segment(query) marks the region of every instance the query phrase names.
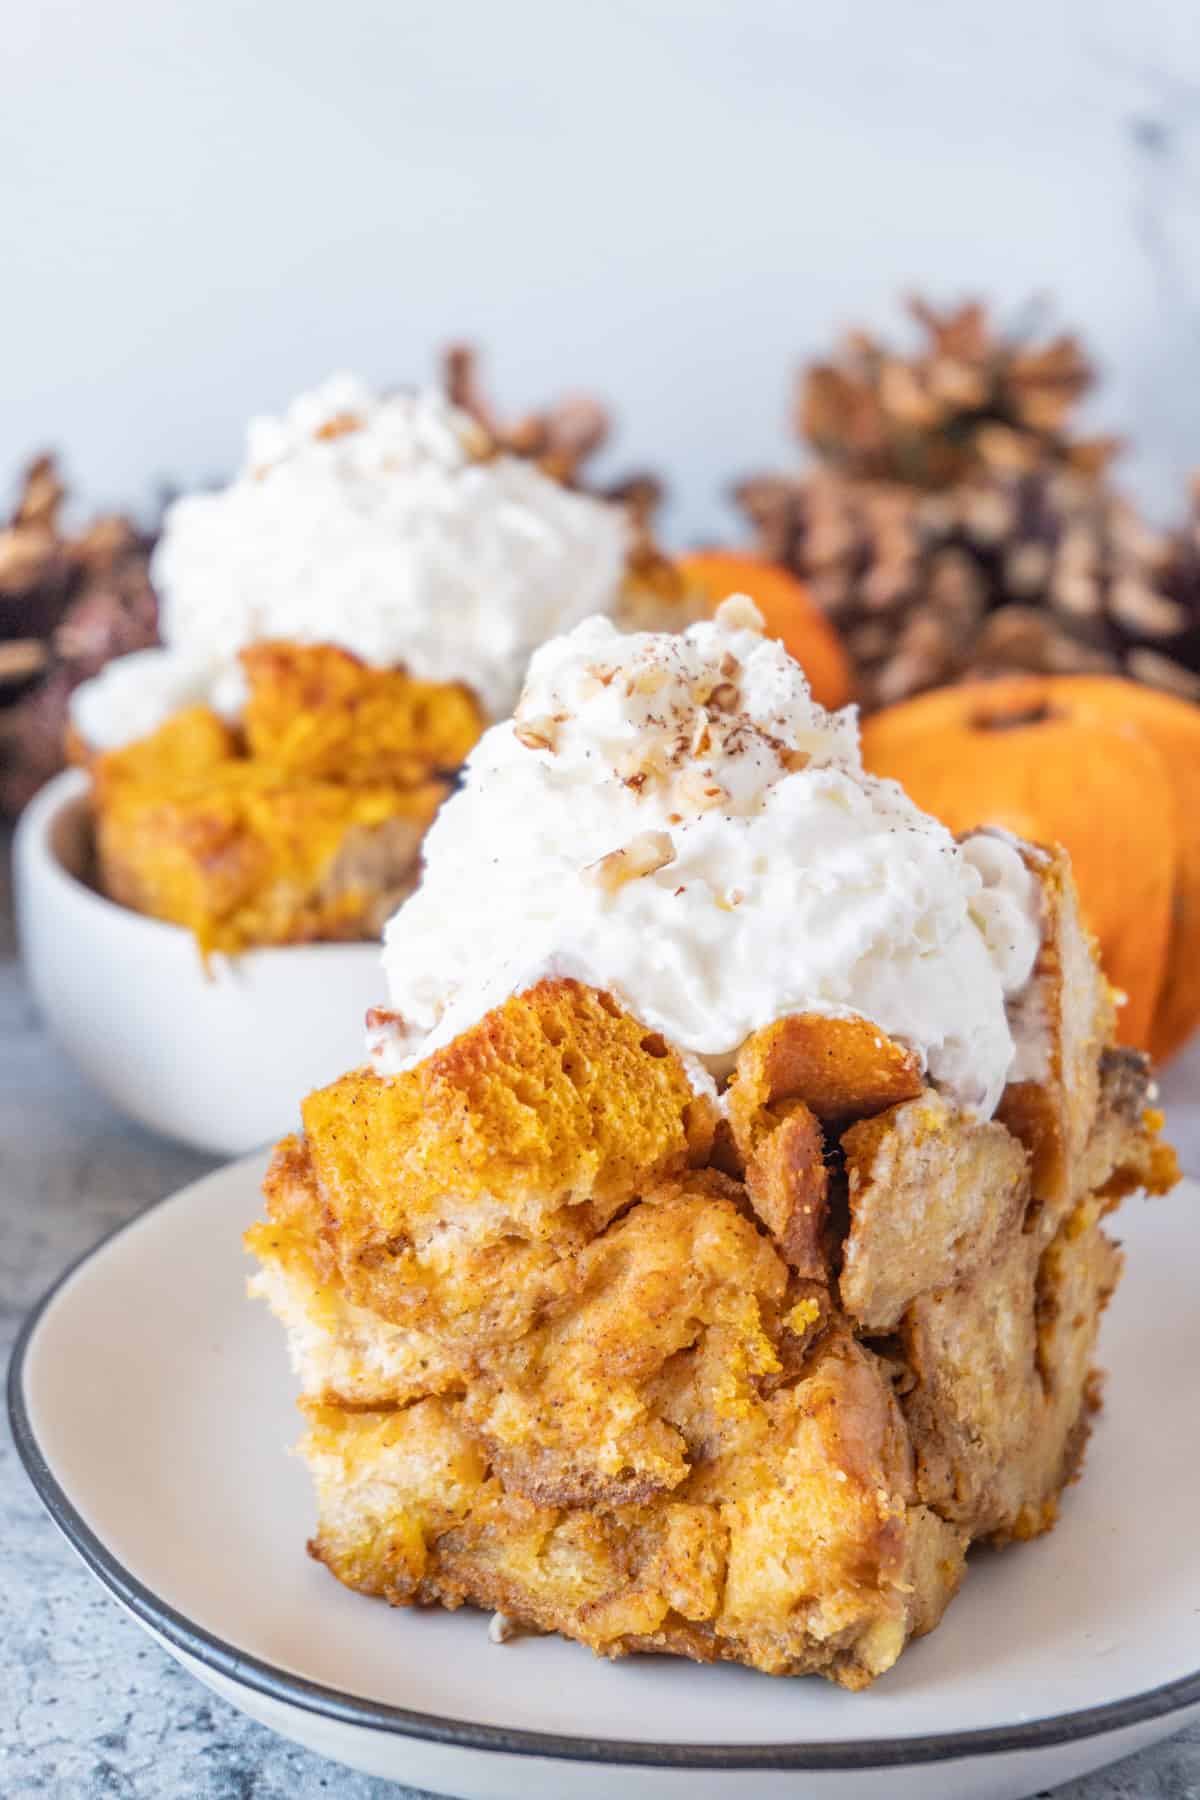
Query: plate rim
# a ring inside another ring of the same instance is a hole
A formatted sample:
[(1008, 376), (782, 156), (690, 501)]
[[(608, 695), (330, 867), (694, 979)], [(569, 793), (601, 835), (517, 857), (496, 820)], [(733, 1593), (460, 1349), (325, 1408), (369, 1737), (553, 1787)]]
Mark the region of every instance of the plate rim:
[(24, 1375), (28, 1353), (44, 1317), (74, 1276), (122, 1235), (139, 1227), (154, 1213), (190, 1199), (195, 1192), (263, 1159), (261, 1150), (228, 1163), (152, 1203), (113, 1228), (71, 1262), (27, 1313), (15, 1339), (7, 1373), (7, 1409), (17, 1456), (51, 1520), (101, 1585), (143, 1625), (171, 1647), (215, 1674), (275, 1702), (338, 1723), (465, 1750), (575, 1762), (681, 1770), (804, 1771), (865, 1771), (1040, 1750), (1109, 1735), (1200, 1706), (1200, 1670), (1114, 1701), (1013, 1724), (909, 1736), (772, 1743), (667, 1743), (561, 1734), (460, 1719), (365, 1699), (308, 1679), (241, 1650), (179, 1611), (126, 1569), (84, 1519), (50, 1467), (40, 1447), (26, 1401)]

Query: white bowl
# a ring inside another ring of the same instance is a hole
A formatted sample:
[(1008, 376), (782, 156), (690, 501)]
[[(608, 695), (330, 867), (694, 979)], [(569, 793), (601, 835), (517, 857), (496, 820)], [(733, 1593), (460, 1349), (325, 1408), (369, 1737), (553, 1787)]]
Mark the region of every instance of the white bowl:
[(364, 1011), (382, 997), (380, 954), (377, 944), (324, 944), (260, 949), (203, 963), (191, 933), (120, 907), (97, 893), (85, 880), (92, 853), (86, 776), (74, 770), (53, 779), (26, 809), (15, 836), (14, 869), (19, 937), (35, 998), (54, 1035), (91, 1081), (123, 1112), (161, 1134), (214, 1153), (241, 1154), (295, 1127), (302, 1096), (364, 1061)]

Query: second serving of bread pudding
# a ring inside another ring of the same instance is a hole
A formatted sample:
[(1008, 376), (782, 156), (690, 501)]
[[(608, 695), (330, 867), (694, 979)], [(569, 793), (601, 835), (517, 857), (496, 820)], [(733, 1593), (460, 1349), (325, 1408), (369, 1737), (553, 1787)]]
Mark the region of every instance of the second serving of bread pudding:
[(435, 393), (381, 394), (345, 375), (297, 398), (282, 417), (252, 420), (240, 474), (222, 490), (185, 495), (169, 508), (153, 564), (164, 644), (115, 660), (71, 697), (73, 752), (92, 770), (98, 882), (109, 896), (140, 912), (191, 928), (204, 952), (373, 935), (416, 880), (422, 834), (484, 724), (512, 709), (533, 647), (595, 611), (616, 611), (636, 591), (633, 531), (623, 509), (561, 485), (528, 460), (504, 452), (472, 418)]
[(1092, 1362), (1099, 1318), (1121, 1269), (1105, 1218), (1133, 1190), (1163, 1193), (1176, 1178), (1141, 1056), (1114, 1046), (1114, 999), (1096, 962), (1064, 854), (985, 832), (958, 842), (892, 785), (863, 774), (853, 714), (824, 714), (783, 649), (761, 637), (748, 601), (679, 636), (626, 636), (593, 619), (536, 654), (516, 717), (487, 731), (428, 837), (425, 882), (390, 923), (384, 948), (390, 1003), (371, 1017), (371, 1061), (305, 1101), (302, 1132), (279, 1145), (266, 1183), (267, 1215), (247, 1240), (262, 1265), (254, 1283), (288, 1328), (319, 1511), (310, 1550), (345, 1584), (398, 1605), (484, 1606), (516, 1625), (564, 1633), (600, 1653), (667, 1652), (866, 1686), (943, 1615), (974, 1539), (1003, 1543), (1047, 1530), (1080, 1464), (1100, 1389)]

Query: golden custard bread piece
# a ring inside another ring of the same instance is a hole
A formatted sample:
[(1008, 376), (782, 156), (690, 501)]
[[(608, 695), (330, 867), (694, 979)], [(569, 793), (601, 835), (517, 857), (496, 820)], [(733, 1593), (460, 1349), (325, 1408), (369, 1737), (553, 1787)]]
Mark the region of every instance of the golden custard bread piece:
[(93, 805), (100, 816), (125, 795), (147, 790), (163, 792), (196, 784), (241, 756), (238, 732), (210, 708), (197, 704), (176, 712), (154, 732), (123, 747), (91, 757), (81, 748), (80, 758), (88, 767), (92, 783)]
[(849, 1228), (842, 1246), (839, 1292), (844, 1307), (862, 1331), (879, 1334), (894, 1330), (916, 1298), (964, 1279), (974, 1269), (988, 1264), (1002, 1240), (1022, 1231), (1030, 1200), (1028, 1155), (1004, 1125), (965, 1119), (938, 1092), (928, 1091), (851, 1127), (841, 1139), (847, 1178)]
[(319, 1499), (311, 1551), (348, 1585), (396, 1604), (474, 1604), (576, 1639), (607, 1656), (658, 1650), (780, 1673), (817, 1672), (857, 1689), (888, 1669), (910, 1638), (934, 1627), (961, 1580), (969, 1542), (1025, 1538), (1052, 1525), (1061, 1489), (1078, 1471), (1099, 1387), (1091, 1366), (1099, 1317), (1120, 1270), (1102, 1218), (1135, 1185), (1165, 1192), (1176, 1171), (1148, 1106), (1146, 1059), (1107, 1043), (1097, 1049), (1092, 1114), (1070, 1185), (1089, 1187), (1060, 1217), (1036, 1198), (1029, 1149), (1001, 1122), (981, 1123), (917, 1081), (906, 1053), (865, 1021), (782, 1020), (746, 1045), (728, 1092), (729, 1126), (693, 1088), (678, 1054), (607, 995), (568, 980), (547, 980), (507, 1002), (407, 1073), (388, 1079), (359, 1070), (308, 1099), (302, 1135), (281, 1144), (266, 1182), (267, 1216), (246, 1239), (261, 1264), (254, 1285), (286, 1323), (309, 1426), (303, 1446)]
[(238, 730), (204, 706), (184, 709), (150, 736), (91, 760), (99, 875), (104, 890), (122, 905), (191, 928), (204, 952), (234, 952), (257, 945), (373, 937), (416, 882), (422, 838), (449, 787), (440, 774), (460, 764), (482, 729), (480, 710), (464, 688), (415, 681), (401, 670), (375, 670), (335, 647), (268, 643), (242, 653), (249, 695)]
[(246, 1245), (261, 1263), (250, 1292), (265, 1299), (287, 1328), (290, 1359), (304, 1395), (345, 1408), (399, 1406), (424, 1395), (441, 1392), (464, 1381), (468, 1362), (458, 1348), (413, 1327), (392, 1322), (350, 1300), (338, 1269), (330, 1228), (306, 1139), (292, 1136), (278, 1145), (266, 1179), (267, 1217), (246, 1234)]
[(398, 669), (375, 669), (335, 646), (264, 642), (241, 652), (249, 695), (241, 719), (248, 756), (291, 776), (351, 784), (411, 786), (459, 769), (485, 727), (483, 712), (471, 692), (462, 684), (421, 681)]
[(103, 887), (110, 897), (134, 910), (190, 928), (203, 952), (237, 952), (253, 946), (371, 937), (416, 881), (422, 840), (447, 790), (440, 782), (411, 788), (353, 786), (282, 776), (269, 766), (245, 759), (225, 761), (199, 774), (143, 785), (106, 782), (96, 819), (96, 846)]
[(409, 1072), (386, 1080), (360, 1069), (310, 1096), (302, 1108), (304, 1139), (325, 1217), (325, 1238), (347, 1298), (383, 1317), (471, 1346), (519, 1337), (562, 1281), (562, 1258), (589, 1243), (636, 1195), (707, 1158), (715, 1120), (713, 1104), (694, 1093), (681, 1059), (605, 994), (566, 980), (548, 981), (506, 1003)]

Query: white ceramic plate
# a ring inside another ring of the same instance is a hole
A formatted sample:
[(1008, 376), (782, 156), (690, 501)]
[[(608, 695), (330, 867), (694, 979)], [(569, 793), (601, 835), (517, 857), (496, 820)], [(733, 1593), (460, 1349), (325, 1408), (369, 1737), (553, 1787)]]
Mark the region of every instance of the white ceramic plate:
[(774, 1680), (745, 1671), (645, 1658), (612, 1665), (551, 1637), (491, 1646), (481, 1614), (397, 1611), (345, 1591), (303, 1553), (313, 1514), (305, 1470), (285, 1453), (298, 1432), (281, 1332), (262, 1305), (246, 1302), (239, 1233), (259, 1212), (260, 1156), (216, 1172), (122, 1229), (63, 1278), (26, 1324), (10, 1368), (10, 1406), (19, 1452), (49, 1512), (98, 1578), (184, 1665), (228, 1699), (298, 1742), (371, 1773), (471, 1799), (585, 1796), (849, 1796), (898, 1800), (1005, 1800), (1053, 1785), (1165, 1736), (1200, 1715), (1200, 1536), (1195, 1521), (1200, 1478), (1200, 1311), (1195, 1302), (1200, 1190), (1189, 1186), (1164, 1202), (1130, 1204), (1119, 1220), (1130, 1264), (1103, 1338), (1109, 1397), (1083, 1483), (1070, 1493), (1057, 1531), (1032, 1546), (974, 1558), (965, 1589), (942, 1625), (867, 1694), (854, 1696), (816, 1680)]

